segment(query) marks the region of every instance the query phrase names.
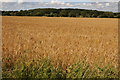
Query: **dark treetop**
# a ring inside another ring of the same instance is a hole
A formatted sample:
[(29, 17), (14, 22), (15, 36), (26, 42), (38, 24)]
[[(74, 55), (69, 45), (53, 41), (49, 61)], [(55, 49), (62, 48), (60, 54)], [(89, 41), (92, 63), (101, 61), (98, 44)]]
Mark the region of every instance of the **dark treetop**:
[(2, 11), (2, 16), (40, 16), (55, 17), (81, 17), (96, 18), (120, 18), (120, 13), (107, 12), (94, 10), (79, 9), (73, 9), (69, 8), (65, 9), (60, 9), (48, 8), (45, 8), (41, 9), (35, 9), (27, 10), (13, 11)]

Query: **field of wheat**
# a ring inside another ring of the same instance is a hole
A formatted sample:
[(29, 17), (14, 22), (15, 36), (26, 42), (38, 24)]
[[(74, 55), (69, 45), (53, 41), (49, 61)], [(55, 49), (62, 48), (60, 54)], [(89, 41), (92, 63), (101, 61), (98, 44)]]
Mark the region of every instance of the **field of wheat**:
[(83, 61), (87, 63), (92, 67), (97, 66), (103, 67), (108, 65), (112, 66), (117, 69), (118, 64), (118, 19), (106, 18), (101, 18), (103, 19), (97, 18), (68, 18), (58, 17), (60, 18), (54, 17), (12, 17), (6, 16), (8, 17), (2, 17), (3, 22), (2, 23), (2, 29), (3, 35), (2, 33), (3, 39), (3, 66), (7, 65), (7, 69), (9, 69), (14, 65), (16, 65), (16, 62), (21, 60), (21, 57), (24, 62), (25, 62), (38, 59), (47, 58), (51, 59), (52, 62), (54, 66), (61, 64), (62, 68), (65, 69), (69, 66), (79, 61)]

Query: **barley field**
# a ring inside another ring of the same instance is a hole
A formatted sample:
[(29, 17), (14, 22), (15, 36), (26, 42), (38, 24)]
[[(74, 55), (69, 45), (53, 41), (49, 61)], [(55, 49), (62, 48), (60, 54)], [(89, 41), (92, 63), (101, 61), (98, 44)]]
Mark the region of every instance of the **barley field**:
[[(106, 18), (77, 18), (49, 17), (21, 17), (6, 16), (2, 17), (2, 21), (3, 19), (2, 25), (3, 47), (3, 70), (4, 74), (10, 73), (14, 73), (13, 68), (14, 70), (15, 66), (20, 64), (23, 62), (28, 66), (30, 65), (24, 62), (33, 62), (38, 60), (42, 60), (44, 58), (50, 59), (53, 66), (58, 67), (56, 66), (61, 66), (63, 70), (68, 70), (69, 73), (68, 67), (78, 62), (83, 62), (87, 64), (92, 68), (90, 69), (95, 69), (97, 65), (101, 68), (103, 68), (108, 65), (117, 71), (118, 61), (118, 19)], [(39, 61), (35, 63), (33, 64), (35, 65), (39, 63)], [(18, 70), (19, 69), (19, 65), (16, 69)], [(71, 76), (67, 77), (71, 79)], [(12, 77), (10, 76), (10, 75), (6, 77)], [(13, 77), (16, 77), (14, 76), (16, 75), (12, 76)]]

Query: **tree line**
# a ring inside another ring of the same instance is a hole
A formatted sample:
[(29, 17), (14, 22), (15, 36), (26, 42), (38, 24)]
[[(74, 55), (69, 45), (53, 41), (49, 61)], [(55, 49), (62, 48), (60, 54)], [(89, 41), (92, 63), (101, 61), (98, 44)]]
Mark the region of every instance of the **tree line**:
[(45, 8), (39, 9), (41, 8), (37, 9), (26, 10), (14, 11), (2, 11), (2, 16), (40, 16), (55, 17), (82, 17), (97, 18), (120, 18), (120, 13), (107, 12), (94, 10), (79, 9), (69, 9), (71, 8), (65, 9), (59, 9), (49, 8)]

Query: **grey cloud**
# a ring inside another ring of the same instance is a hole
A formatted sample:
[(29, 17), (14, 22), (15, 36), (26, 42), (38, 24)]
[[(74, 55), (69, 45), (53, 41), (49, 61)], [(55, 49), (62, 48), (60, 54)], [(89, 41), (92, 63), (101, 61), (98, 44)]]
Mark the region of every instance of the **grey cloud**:
[(21, 3), (13, 2), (6, 3), (2, 3), (2, 10), (24, 10), (28, 9), (43, 8), (73, 8), (86, 9), (90, 9), (104, 11), (109, 11), (118, 12), (118, 3), (116, 2), (93, 2), (87, 3), (83, 2), (85, 3), (77, 2), (64, 2), (56, 1), (58, 2), (54, 1), (50, 1), (52, 2), (25, 2)]

